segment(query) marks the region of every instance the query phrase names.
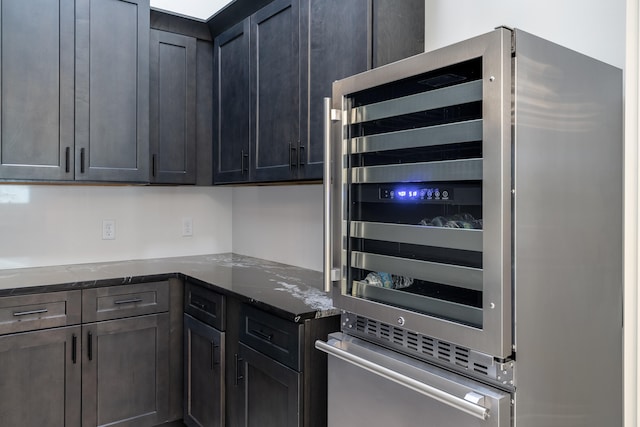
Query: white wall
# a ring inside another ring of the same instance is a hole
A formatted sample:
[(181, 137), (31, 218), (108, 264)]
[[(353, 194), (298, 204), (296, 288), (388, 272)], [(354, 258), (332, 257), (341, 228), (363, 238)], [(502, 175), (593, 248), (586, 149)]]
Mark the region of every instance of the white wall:
[(623, 69), (625, 61), (625, 0), (598, 1), (594, 0), (468, 0), (425, 0), (426, 4), (425, 40), (426, 50), (431, 50), (487, 32), (500, 25), (518, 28), (616, 66)]
[(321, 185), (296, 185), (290, 186), (256, 187), (238, 187), (233, 190), (233, 251), (237, 253), (295, 265), (322, 272), (323, 252), (322, 232), (323, 210), (323, 194)]
[[(232, 190), (228, 188), (123, 186), (0, 185), (0, 269), (65, 264), (174, 256), (221, 252), (230, 252), (232, 248), (231, 222)], [(116, 220), (116, 240), (102, 240), (102, 219)], [(193, 237), (182, 237), (182, 221), (183, 217), (191, 217), (193, 222)]]

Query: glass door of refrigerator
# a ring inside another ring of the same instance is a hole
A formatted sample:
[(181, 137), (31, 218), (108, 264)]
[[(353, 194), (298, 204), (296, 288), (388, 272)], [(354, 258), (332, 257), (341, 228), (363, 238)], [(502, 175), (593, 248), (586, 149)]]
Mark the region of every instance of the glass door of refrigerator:
[(511, 350), (510, 216), (510, 96), (511, 84), (509, 31), (502, 29), (457, 46), (423, 54), (392, 65), (387, 71), (373, 70), (363, 78), (340, 82), (334, 86), (334, 97), (342, 98), (342, 187), (344, 191), (342, 210), (343, 275), (337, 301), (339, 308), (464, 345), (482, 352), (507, 357)]

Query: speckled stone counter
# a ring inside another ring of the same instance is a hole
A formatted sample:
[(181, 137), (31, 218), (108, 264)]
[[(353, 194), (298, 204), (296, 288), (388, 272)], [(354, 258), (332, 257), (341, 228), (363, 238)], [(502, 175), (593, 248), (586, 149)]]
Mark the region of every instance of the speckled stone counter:
[(219, 254), (72, 265), (4, 270), (0, 270), (0, 297), (5, 296), (138, 283), (163, 280), (173, 277), (178, 277), (211, 287), (220, 293), (235, 297), (285, 318), (298, 322), (308, 319), (330, 316), (339, 313), (333, 308), (331, 297), (322, 290), (322, 273), (289, 265), (229, 253)]

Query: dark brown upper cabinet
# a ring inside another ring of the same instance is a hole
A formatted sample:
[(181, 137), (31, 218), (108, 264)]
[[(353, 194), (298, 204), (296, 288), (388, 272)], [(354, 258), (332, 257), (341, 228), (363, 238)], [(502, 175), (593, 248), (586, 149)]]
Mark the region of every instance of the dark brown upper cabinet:
[(301, 162), (299, 149), (300, 143), (299, 127), (300, 123), (300, 92), (299, 11), (299, 0), (276, 0), (251, 16), (251, 63), (251, 106), (250, 110), (251, 140), (251, 163), (250, 174), (253, 181), (277, 181), (286, 180), (296, 177)]
[(250, 40), (249, 17), (233, 26), (214, 39), (214, 74), (213, 133), (214, 154), (213, 159), (213, 183), (225, 183), (244, 182), (249, 180), (249, 168), (250, 154), (249, 150), (250, 128), (250, 109), (249, 40)]
[(28, 1), (13, 0), (1, 2), (0, 25), (0, 77), (0, 178), (20, 180), (72, 180), (74, 175), (74, 0), (50, 0)]
[(149, 0), (45, 0), (23, 1), (2, 1), (0, 19), (0, 35), (2, 47), (0, 54), (0, 179), (57, 181), (61, 180), (146, 182), (148, 178), (149, 36)]
[(324, 127), (323, 97), (331, 96), (333, 82), (376, 66), (422, 52), (424, 48), (424, 2), (413, 0), (390, 1), (386, 0), (275, 0), (215, 37), (214, 65), (214, 183), (273, 182), (319, 180), (323, 179)]
[(150, 180), (155, 183), (176, 184), (196, 184), (196, 76), (196, 58), (197, 41), (195, 37), (152, 29), (150, 36), (150, 135), (151, 169)]
[(372, 37), (371, 42), (371, 68), (375, 68), (424, 52), (425, 18), (425, 0), (370, 0), (371, 22)]
[(213, 173), (213, 42), (209, 28), (206, 22), (151, 8), (150, 19), (150, 65), (149, 148), (150, 170), (149, 181), (153, 184), (182, 184), (211, 185)]
[(301, 67), (301, 81), (305, 82), (305, 88), (301, 91), (300, 130), (300, 162), (298, 175), (299, 179), (322, 179), (324, 158), (324, 121), (323, 98), (331, 96), (332, 82), (370, 69), (368, 44), (370, 27), (368, 18), (369, 0), (301, 0), (301, 46), (305, 46), (300, 63), (308, 65)]
[(75, 126), (76, 180), (142, 182), (148, 181), (149, 149), (149, 0), (76, 0), (76, 121)]

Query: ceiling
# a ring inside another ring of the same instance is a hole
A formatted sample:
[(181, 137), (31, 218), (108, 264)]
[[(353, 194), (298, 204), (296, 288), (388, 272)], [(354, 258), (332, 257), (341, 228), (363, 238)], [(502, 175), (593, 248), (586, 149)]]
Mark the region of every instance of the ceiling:
[(235, 0), (150, 0), (150, 4), (152, 8), (167, 11), (176, 14), (195, 18), (203, 20), (207, 20), (212, 16), (229, 4)]

